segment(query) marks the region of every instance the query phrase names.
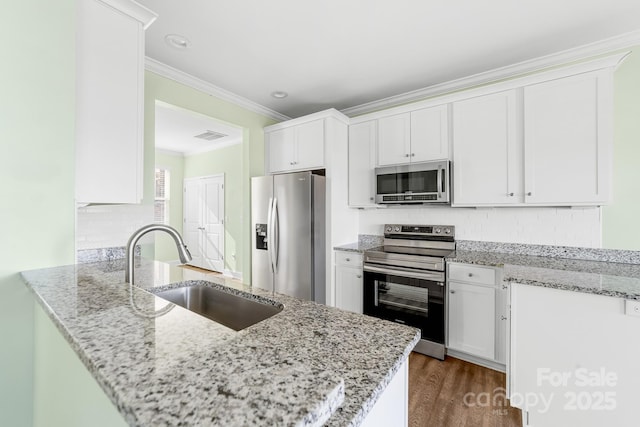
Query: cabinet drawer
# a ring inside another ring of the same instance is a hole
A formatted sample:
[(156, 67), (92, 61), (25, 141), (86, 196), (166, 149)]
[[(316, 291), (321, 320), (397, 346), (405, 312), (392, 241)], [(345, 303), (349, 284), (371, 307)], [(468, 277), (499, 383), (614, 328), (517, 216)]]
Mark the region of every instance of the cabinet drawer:
[(363, 255), (359, 253), (352, 252), (336, 251), (335, 256), (336, 265), (344, 266), (361, 267), (363, 262)]
[(473, 266), (466, 264), (451, 263), (449, 266), (449, 280), (488, 285), (495, 285), (496, 277), (496, 269)]

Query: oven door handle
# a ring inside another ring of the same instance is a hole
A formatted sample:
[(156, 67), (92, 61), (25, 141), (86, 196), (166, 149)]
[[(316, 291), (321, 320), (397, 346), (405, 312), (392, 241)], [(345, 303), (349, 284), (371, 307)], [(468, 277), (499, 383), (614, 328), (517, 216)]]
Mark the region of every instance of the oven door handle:
[[(370, 265), (365, 264), (362, 270), (370, 272), (407, 277), (431, 281), (435, 282), (440, 286), (444, 286), (444, 275), (440, 273), (419, 272), (408, 270), (396, 268), (382, 268)], [(377, 294), (377, 288), (376, 290), (376, 296)]]

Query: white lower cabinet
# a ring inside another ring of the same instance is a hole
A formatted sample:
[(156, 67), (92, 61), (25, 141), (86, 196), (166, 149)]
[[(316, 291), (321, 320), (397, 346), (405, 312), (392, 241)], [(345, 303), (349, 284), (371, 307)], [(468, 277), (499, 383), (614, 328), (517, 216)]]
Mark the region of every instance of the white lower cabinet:
[(494, 359), (495, 353), (495, 287), (487, 286), (450, 282), (449, 287), (449, 348), (489, 359)]
[(363, 312), (363, 273), (362, 266), (363, 258), (361, 254), (350, 252), (335, 252), (336, 267), (335, 272), (336, 277), (335, 281), (336, 285), (336, 307), (342, 309), (362, 314)]
[(503, 370), (506, 362), (507, 334), (507, 297), (508, 287), (500, 281), (500, 270), (490, 267), (481, 267), (456, 263), (448, 265), (448, 353), (464, 359), (468, 357), (470, 361), (482, 364)]
[(366, 427), (408, 426), (408, 358), (402, 364), (398, 371), (387, 386), (363, 421), (361, 426)]
[(508, 394), (511, 405), (523, 410), (523, 426), (576, 426), (585, 427), (608, 426), (638, 426), (638, 391), (640, 387), (640, 365), (637, 360), (640, 353), (640, 318), (625, 311), (625, 299), (521, 284), (511, 283), (511, 338), (510, 371), (506, 374), (510, 387)]

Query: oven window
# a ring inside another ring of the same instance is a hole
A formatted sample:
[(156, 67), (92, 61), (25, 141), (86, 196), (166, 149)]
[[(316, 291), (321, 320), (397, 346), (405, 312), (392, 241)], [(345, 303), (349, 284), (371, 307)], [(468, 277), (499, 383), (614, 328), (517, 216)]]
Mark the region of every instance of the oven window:
[(428, 289), (414, 286), (410, 286), (397, 283), (375, 280), (378, 291), (378, 304), (384, 306), (395, 309), (400, 311), (411, 312), (424, 315), (428, 314), (428, 300), (429, 294)]

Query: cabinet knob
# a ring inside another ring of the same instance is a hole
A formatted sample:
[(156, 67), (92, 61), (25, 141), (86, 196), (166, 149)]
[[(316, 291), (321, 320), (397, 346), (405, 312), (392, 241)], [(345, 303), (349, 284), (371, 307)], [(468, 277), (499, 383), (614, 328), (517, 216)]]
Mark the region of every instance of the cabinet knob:
[(415, 155), (415, 153), (411, 153), (411, 157), (414, 157)]
[(374, 197), (370, 197), (370, 201), (373, 201), (374, 199)]
[(358, 275), (355, 277), (359, 278), (362, 278), (362, 275)]
[(509, 287), (507, 285), (503, 284), (502, 287), (503, 290), (505, 290)]
[(455, 294), (455, 290), (450, 290), (451, 295), (452, 294)]
[(503, 315), (501, 315), (500, 319), (503, 320), (507, 320), (507, 317)]
[(294, 163), (295, 162), (290, 162), (290, 165), (293, 165)]
[(527, 195), (528, 196), (532, 196), (532, 192), (528, 192)]
[(409, 154), (405, 154), (405, 157), (410, 157), (410, 155)]
[(350, 260), (350, 258), (345, 258), (345, 259), (348, 263)]
[(468, 273), (468, 277), (472, 277), (474, 275), (472, 273)]
[(508, 193), (507, 192), (507, 196), (512, 197), (514, 196), (514, 193), (512, 192)]

